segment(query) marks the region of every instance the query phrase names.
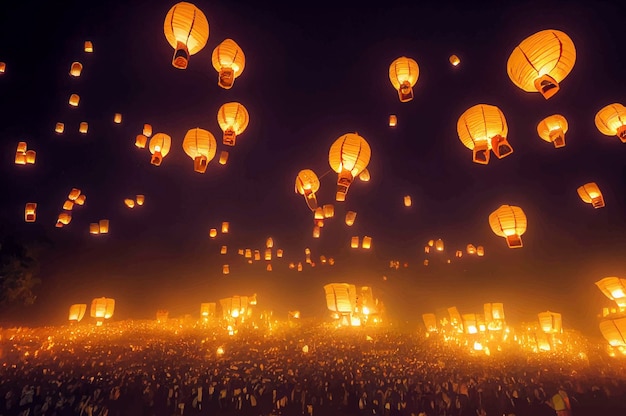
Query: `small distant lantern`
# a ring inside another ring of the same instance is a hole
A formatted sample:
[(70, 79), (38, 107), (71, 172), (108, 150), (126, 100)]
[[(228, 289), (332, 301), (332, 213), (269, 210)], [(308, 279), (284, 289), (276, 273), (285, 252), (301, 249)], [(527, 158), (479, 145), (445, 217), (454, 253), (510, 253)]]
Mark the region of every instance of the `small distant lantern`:
[(145, 196), (143, 195), (136, 195), (136, 202), (138, 206), (142, 206), (144, 204), (145, 200)]
[(79, 132), (83, 134), (86, 134), (88, 131), (88, 123), (86, 122), (81, 122), (79, 128)]
[(276, 252), (277, 258), (282, 258), (283, 256), (283, 249), (277, 249), (277, 254)]
[(404, 197), (404, 206), (407, 207), (411, 207), (412, 205), (412, 201), (411, 196), (407, 195), (405, 196)]
[(100, 233), (99, 223), (90, 223), (89, 230), (90, 234), (97, 235)]
[(217, 235), (217, 229), (213, 228), (211, 228), (209, 232), (210, 239), (211, 238), (215, 238)]
[(151, 137), (152, 135), (152, 126), (149, 124), (144, 124), (142, 132), (143, 135), (147, 137)]
[(595, 182), (591, 182), (577, 188), (577, 191), (580, 197), (585, 203), (589, 203), (596, 209), (601, 208), (605, 206), (603, 196), (598, 186)]
[(36, 213), (37, 203), (26, 203), (25, 208), (25, 222), (35, 222), (36, 220)]
[(71, 65), (70, 72), (69, 72), (71, 76), (75, 77), (79, 77), (81, 74), (83, 67), (81, 63), (79, 62), (73, 62)]
[(62, 208), (63, 210), (70, 211), (73, 209), (74, 203), (74, 202), (70, 200), (66, 200), (63, 205)]
[(6, 63), (4, 62), (0, 62), (0, 74), (1, 74), (5, 73), (6, 69)]
[(352, 237), (351, 238), (351, 248), (358, 248), (359, 246), (359, 238), (358, 236), (354, 236)]
[(84, 194), (82, 194), (78, 196), (74, 202), (75, 202), (75, 204), (80, 206), (84, 205), (86, 199), (86, 195)]
[(124, 202), (127, 207), (132, 209), (133, 208), (135, 207), (135, 200), (128, 198), (123, 200), (125, 201)]
[(390, 115), (389, 118), (389, 127), (396, 127), (397, 123), (397, 116), (395, 115)]
[(88, 40), (84, 42), (84, 51), (87, 53), (93, 53), (93, 42)]
[(146, 147), (147, 141), (148, 138), (144, 135), (137, 135), (136, 137), (135, 146), (138, 148), (142, 149)]
[(115, 113), (114, 118), (114, 123), (119, 124), (122, 122), (122, 114), (118, 113)]
[(334, 206), (331, 204), (325, 204), (327, 205), (323, 205), (323, 212), (324, 218), (332, 218), (334, 215)]
[(229, 231), (229, 222), (222, 222), (221, 228), (221, 232), (224, 234), (228, 233)]
[(449, 57), (449, 61), (452, 65), (456, 67), (457, 66), (460, 64), (460, 59), (456, 54), (455, 56), (454, 54)]
[(55, 128), (55, 132), (59, 134), (62, 134), (64, 131), (64, 123), (60, 122), (57, 122)]
[(80, 96), (77, 94), (71, 94), (71, 95), (69, 99), (69, 105), (73, 107), (78, 107), (80, 100)]
[(371, 247), (372, 238), (368, 236), (364, 236), (362, 240), (362, 248), (365, 249), (370, 249)]
[(347, 213), (346, 211), (345, 221), (346, 225), (351, 226), (354, 224), (357, 213), (353, 211), (348, 211)]
[(109, 232), (109, 220), (107, 219), (101, 219), (99, 222), (99, 230), (100, 234), (108, 234)]
[(227, 247), (228, 246), (224, 245), (222, 246), (221, 247), (220, 254), (224, 255), (227, 254)]
[(222, 165), (225, 165), (227, 162), (229, 154), (227, 151), (221, 151), (218, 163)]
[(230, 272), (229, 266), (230, 265), (226, 264), (222, 266), (222, 273), (225, 275), (229, 274)]

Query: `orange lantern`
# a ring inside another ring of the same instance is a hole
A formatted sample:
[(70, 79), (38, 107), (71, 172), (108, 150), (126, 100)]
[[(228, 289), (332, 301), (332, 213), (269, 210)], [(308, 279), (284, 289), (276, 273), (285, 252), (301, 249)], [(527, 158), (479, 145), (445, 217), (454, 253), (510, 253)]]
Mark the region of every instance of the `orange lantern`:
[(120, 113), (115, 113), (114, 118), (114, 123), (119, 124), (122, 122), (122, 114)]
[(594, 283), (608, 299), (615, 301), (620, 308), (626, 308), (626, 279), (621, 278), (617, 277), (606, 277)]
[(237, 43), (231, 39), (226, 39), (213, 50), (212, 57), (212, 62), (213, 66), (218, 73), (218, 85), (223, 88), (228, 89), (232, 88), (234, 81), (243, 71), (245, 67), (245, 55)]
[(142, 206), (144, 204), (145, 200), (145, 196), (143, 195), (136, 195), (136, 201), (137, 205)]
[(626, 107), (618, 103), (613, 103), (602, 108), (595, 116), (595, 124), (598, 130), (603, 134), (609, 136), (618, 136), (622, 142), (626, 144)]
[(364, 236), (362, 240), (362, 248), (365, 249), (369, 249), (371, 248), (372, 238), (368, 236)]
[(55, 132), (59, 134), (60, 134), (64, 132), (64, 123), (60, 122), (57, 122), (55, 126)]
[(222, 245), (220, 250), (220, 254), (223, 254), (221, 255), (227, 254), (227, 247), (226, 245)]
[(86, 304), (74, 304), (70, 306), (68, 320), (71, 322), (80, 322), (83, 318), (86, 312), (87, 306)]
[(338, 174), (336, 201), (344, 201), (347, 191), (353, 180), (360, 173), (367, 168), (371, 155), (371, 150), (369, 145), (365, 139), (356, 133), (348, 133), (338, 138), (332, 145), (329, 152), (329, 163), (331, 168)]
[(227, 264), (223, 265), (222, 269), (222, 273), (226, 275), (230, 273), (229, 266), (230, 265)]
[(79, 62), (73, 62), (71, 65), (70, 72), (69, 72), (71, 76), (75, 77), (79, 77), (81, 74), (83, 67), (81, 63)]
[(100, 234), (100, 230), (99, 225), (98, 223), (90, 223), (89, 230), (90, 234), (96, 235)]
[(544, 333), (554, 333), (554, 334), (562, 332), (562, 317), (560, 313), (555, 313), (549, 311), (538, 313), (538, 317), (539, 323), (541, 328)]
[(403, 56), (393, 61), (389, 68), (389, 77), (392, 84), (397, 91), (401, 102), (407, 102), (413, 100), (413, 87), (417, 82), (419, 75), (419, 66), (415, 60)]
[(101, 219), (98, 224), (99, 226), (99, 233), (102, 234), (108, 234), (109, 232), (109, 220), (107, 219)]
[(35, 222), (36, 220), (36, 213), (37, 203), (26, 203), (25, 208), (25, 222)]
[(480, 257), (484, 256), (485, 252), (484, 251), (484, 247), (482, 246), (477, 246), (476, 249), (476, 254), (479, 258)]
[(75, 202), (75, 204), (80, 206), (84, 205), (86, 199), (86, 195), (84, 194), (82, 194), (78, 196), (74, 202)]
[(605, 206), (602, 194), (598, 186), (595, 182), (591, 182), (581, 186), (577, 190), (578, 194), (583, 201), (590, 204), (595, 208), (601, 208)]
[(553, 143), (555, 148), (565, 147), (565, 134), (568, 129), (568, 124), (566, 118), (559, 114), (555, 114), (545, 118), (538, 124), (537, 129), (538, 135), (545, 141)]
[(93, 53), (93, 42), (88, 40), (84, 42), (84, 51), (87, 53)]
[(309, 169), (306, 169), (299, 171), (295, 181), (295, 192), (304, 196), (308, 207), (314, 211), (317, 207), (317, 202), (316, 193), (319, 189), (320, 185), (320, 181), (315, 172)]
[(356, 217), (357, 213), (353, 211), (347, 211), (345, 217), (345, 221), (346, 225), (351, 226), (354, 224)]
[(208, 40), (209, 34), (209, 24), (207, 19), (203, 12), (194, 5), (186, 2), (179, 2), (170, 9), (167, 14), (164, 23), (164, 33), (168, 42), (175, 50), (171, 65), (178, 69), (186, 69), (190, 56), (195, 54), (204, 48)]
[(472, 255), (476, 254), (476, 247), (474, 245), (470, 244), (468, 244), (466, 248), (467, 254)]
[(424, 247), (424, 251), (426, 254), (430, 253), (430, 249), (431, 247), (427, 245)]
[(449, 57), (449, 61), (452, 65), (456, 67), (457, 66), (460, 64), (460, 59), (456, 54), (455, 56), (454, 54)]
[(545, 99), (549, 99), (559, 91), (561, 82), (570, 72), (575, 64), (576, 56), (576, 50), (574, 44), (567, 34), (557, 30), (543, 30), (532, 35), (521, 42), (512, 52), (507, 63), (507, 72), (512, 82), (521, 89), (527, 92), (540, 92)]
[(135, 146), (138, 148), (142, 149), (146, 146), (148, 138), (144, 135), (137, 135), (136, 137)]
[(411, 207), (412, 205), (412, 201), (411, 196), (407, 195), (405, 196), (404, 197), (404, 206), (407, 207)]
[(88, 123), (86, 122), (81, 122), (79, 128), (79, 132), (83, 134), (86, 134), (88, 131)]
[(124, 202), (127, 207), (132, 209), (133, 208), (135, 207), (135, 200), (128, 198), (123, 200), (125, 201)]
[(265, 252), (264, 253), (264, 260), (267, 261), (271, 261), (272, 259), (272, 252), (271, 248), (266, 248)]
[(169, 153), (171, 146), (171, 138), (169, 135), (162, 133), (156, 133), (151, 139), (149, 143), (149, 149), (152, 155), (151, 164), (156, 166), (160, 166), (163, 158)]
[(455, 254), (455, 255), (457, 258), (461, 258), (463, 256), (463, 252), (461, 250), (457, 250)]
[(351, 248), (358, 248), (359, 246), (359, 238), (358, 236), (354, 236), (352, 237), (351, 238)]
[(361, 181), (365, 182), (369, 182), (371, 178), (371, 176), (369, 171), (366, 167), (358, 176)]
[(283, 249), (277, 249), (277, 253), (276, 254), (277, 258), (281, 258), (283, 257), (283, 253), (284, 253)]
[(194, 169), (196, 172), (203, 173), (206, 171), (208, 163), (214, 158), (217, 148), (217, 143), (214, 136), (208, 131), (200, 128), (196, 128), (188, 131), (184, 137), (182, 146), (186, 154), (194, 160)]
[(221, 151), (218, 163), (222, 165), (225, 165), (227, 162), (229, 154), (227, 151)]
[(389, 118), (389, 126), (392, 127), (396, 127), (397, 125), (397, 116), (395, 115), (390, 115)]
[(313, 238), (319, 238), (320, 236), (321, 230), (319, 226), (315, 225), (313, 228), (313, 230), (312, 234)]
[(499, 159), (506, 157), (514, 151), (507, 140), (508, 128), (504, 115), (498, 107), (485, 104), (478, 104), (465, 111), (460, 117), (457, 124), (457, 131), (459, 138), (463, 144), (473, 152), (473, 161), (482, 164), (488, 164), (491, 149)]
[(152, 135), (152, 126), (149, 124), (144, 124), (142, 132), (143, 135), (147, 137), (151, 137)]
[(209, 232), (210, 239), (211, 238), (215, 238), (217, 235), (217, 229), (213, 228), (211, 228)]
[(67, 212), (62, 212), (64, 213), (60, 213), (58, 217), (57, 222), (62, 224), (63, 225), (68, 225), (71, 221), (72, 218), (71, 213)]
[(70, 200), (66, 200), (63, 205), (62, 208), (64, 210), (70, 211), (73, 209), (74, 203), (74, 202)]
[(249, 115), (247, 109), (241, 104), (237, 102), (230, 102), (222, 105), (218, 111), (217, 117), (218, 123), (223, 132), (223, 144), (230, 146), (235, 146), (237, 136), (243, 133), (247, 127), (249, 122)]
[(229, 222), (222, 222), (221, 228), (221, 232), (224, 234), (228, 233), (229, 231)]
[(334, 206), (331, 204), (326, 204), (322, 206), (323, 211), (324, 219), (334, 217)]
[(81, 190), (76, 188), (72, 188), (72, 189), (68, 195), (68, 199), (74, 201), (81, 195)]
[(77, 94), (71, 94), (69, 101), (70, 106), (74, 107), (78, 107), (80, 100), (80, 96)]
[(494, 233), (497, 235), (505, 238), (509, 248), (520, 248), (523, 246), (521, 236), (525, 233), (527, 226), (527, 219), (525, 214), (520, 207), (508, 205), (502, 205), (489, 215), (489, 223)]
[(6, 63), (4, 62), (0, 62), (0, 74), (1, 74), (5, 73), (6, 69)]

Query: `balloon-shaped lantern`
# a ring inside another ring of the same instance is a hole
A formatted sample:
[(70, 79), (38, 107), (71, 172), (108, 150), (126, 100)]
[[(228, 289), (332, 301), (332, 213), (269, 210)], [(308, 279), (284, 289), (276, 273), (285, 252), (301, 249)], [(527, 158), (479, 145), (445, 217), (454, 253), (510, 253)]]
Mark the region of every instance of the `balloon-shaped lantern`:
[(570, 72), (575, 64), (576, 56), (576, 50), (574, 44), (567, 34), (557, 30), (543, 30), (532, 35), (525, 39), (512, 51), (507, 63), (507, 72), (512, 82), (518, 87), (527, 92), (540, 92), (545, 99), (549, 99), (559, 91), (561, 82)]
[(626, 143), (626, 107), (618, 103), (613, 103), (602, 108), (595, 116), (595, 125), (602, 134), (609, 136), (618, 136), (623, 143)]
[(543, 140), (553, 143), (555, 148), (565, 147), (565, 134), (568, 129), (568, 122), (561, 114), (555, 114), (545, 118), (538, 124), (537, 129), (538, 134)]
[(509, 248), (519, 248), (523, 246), (521, 236), (525, 233), (527, 226), (527, 219), (525, 214), (520, 207), (507, 205), (503, 205), (489, 215), (489, 223), (494, 233), (497, 235), (505, 238)]
[(309, 208), (313, 211), (317, 208), (317, 202), (316, 193), (319, 189), (320, 185), (320, 181), (315, 172), (309, 169), (304, 169), (299, 172), (295, 181), (295, 192), (296, 192), (304, 196), (306, 202)]
[(503, 113), (498, 107), (486, 104), (477, 104), (464, 112), (460, 117), (457, 123), (457, 131), (460, 141), (473, 152), (473, 161), (482, 164), (488, 164), (491, 149), (500, 160), (514, 152), (507, 140), (508, 128), (506, 120)]
[(577, 191), (581, 199), (586, 203), (591, 204), (595, 208), (601, 208), (605, 206), (603, 196), (598, 186), (595, 182), (591, 182), (586, 184), (579, 187)]
[(234, 40), (230, 39), (226, 39), (214, 49), (212, 55), (212, 62), (213, 66), (218, 73), (218, 85), (224, 89), (228, 89), (232, 88), (234, 81), (243, 71), (245, 67), (245, 56), (242, 50)]
[(237, 102), (230, 102), (222, 105), (218, 111), (217, 117), (218, 123), (223, 132), (223, 144), (230, 146), (235, 146), (237, 136), (244, 132), (248, 125), (249, 121), (249, 115), (247, 109), (241, 104)]
[(167, 14), (164, 23), (164, 34), (169, 44), (175, 49), (172, 64), (175, 68), (182, 69), (186, 69), (188, 64), (189, 57), (195, 54), (204, 48), (208, 40), (209, 34), (209, 24), (207, 19), (203, 12), (193, 4), (186, 2), (179, 2), (170, 9)]
[(151, 164), (156, 166), (160, 166), (163, 158), (169, 153), (171, 146), (171, 138), (169, 135), (162, 133), (156, 133), (150, 140), (149, 145), (149, 149), (152, 155)]
[(200, 128), (196, 128), (188, 131), (184, 137), (182, 146), (186, 154), (194, 160), (194, 169), (196, 172), (203, 173), (206, 171), (208, 163), (216, 156), (217, 144), (215, 137), (208, 131)]
[(417, 82), (419, 75), (419, 67), (416, 61), (410, 58), (402, 56), (393, 61), (389, 68), (389, 77), (392, 84), (398, 92), (398, 95), (401, 102), (407, 102), (413, 100), (413, 87)]
[(331, 168), (338, 174), (336, 201), (344, 201), (349, 187), (356, 176), (365, 169), (369, 163), (371, 155), (371, 150), (369, 145), (365, 139), (356, 133), (347, 133), (337, 139), (332, 145), (329, 152), (329, 163)]
[(611, 300), (615, 301), (620, 308), (626, 308), (626, 279), (621, 278), (617, 277), (606, 277), (594, 283), (600, 290), (605, 296)]

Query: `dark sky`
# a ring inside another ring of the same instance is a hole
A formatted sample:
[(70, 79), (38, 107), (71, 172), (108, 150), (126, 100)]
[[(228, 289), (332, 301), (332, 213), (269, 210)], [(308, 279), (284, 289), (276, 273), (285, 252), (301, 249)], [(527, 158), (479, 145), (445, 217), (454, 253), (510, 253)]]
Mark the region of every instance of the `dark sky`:
[[(623, 10), (611, 2), (520, 2), (515, 5), (430, 2), (381, 2), (379, 7), (353, 6), (332, 2), (286, 9), (277, 3), (196, 1), (210, 22), (209, 44), (191, 59), (186, 71), (171, 67), (173, 51), (162, 32), (165, 15), (174, 2), (132, 0), (92, 2), (67, 1), (43, 6), (31, 0), (2, 5), (0, 11), (0, 60), (7, 63), (6, 73), (0, 76), (1, 222), (23, 234), (44, 233), (55, 244), (43, 254), (38, 303), (16, 319), (39, 323), (63, 323), (71, 303), (89, 303), (93, 297), (108, 296), (117, 299), (116, 318), (152, 318), (157, 308), (168, 308), (172, 314), (198, 314), (199, 303), (237, 294), (258, 293), (260, 306), (281, 313), (298, 308), (308, 315), (324, 315), (323, 284), (335, 281), (371, 285), (394, 318), (418, 322), (422, 313), (457, 304), (463, 314), (481, 310), (484, 302), (502, 301), (512, 321), (534, 320), (538, 311), (562, 311), (565, 325), (598, 335), (596, 315), (607, 302), (593, 283), (605, 276), (626, 276), (626, 144), (598, 132), (593, 124), (596, 112), (607, 104), (626, 101)], [(578, 51), (575, 67), (551, 100), (519, 90), (508, 78), (505, 64), (513, 48), (526, 37), (542, 29), (558, 29), (570, 35)], [(294, 178), (300, 169), (311, 168), (320, 176), (329, 171), (328, 150), (337, 137), (356, 130), (372, 148), (371, 182), (354, 182), (344, 203), (334, 202), (336, 173), (324, 175), (318, 201), (335, 204), (336, 218), (327, 221), (319, 240), (312, 239), (312, 216), (301, 196), (294, 193)], [(485, 166), (475, 164), (456, 134), (457, 118), (468, 108), (481, 102), (498, 106), (506, 116), (513, 155)], [(221, 150), (231, 150), (227, 166), (211, 162), (205, 174), (198, 174), (180, 145), (186, 131), (199, 126), (215, 134)], [(488, 227), (488, 215), (503, 203), (522, 206), (529, 220), (523, 248), (513, 250)], [(246, 53), (246, 68), (231, 90), (221, 89), (210, 61), (213, 48), (230, 36)], [(240, 101), (250, 112), (250, 124), (233, 149), (223, 147), (215, 113), (228, 101)], [(390, 63), (402, 54), (414, 58), (421, 68), (413, 102), (401, 103), (387, 76)], [(159, 168), (151, 165), (149, 152), (133, 145), (145, 122), (173, 137), (172, 149)], [(570, 121), (565, 148), (557, 149), (537, 136), (536, 125), (543, 117), (560, 112)], [(246, 265), (236, 248), (263, 249), (268, 235), (286, 252), (284, 261), (273, 261), (274, 272), (266, 273), (264, 264)], [(88, 196), (85, 206), (76, 208), (70, 225), (60, 230), (53, 226), (69, 191), (76, 186)], [(597, 210), (579, 200), (576, 187), (595, 180), (604, 194), (607, 207)], [(317, 256), (335, 257), (336, 265), (289, 271), (287, 262), (303, 260), (306, 246)], [(17, 166), (12, 162), (18, 140), (38, 152), (35, 166)], [(444, 263), (468, 243), (485, 246), (486, 256)], [(423, 245), (430, 239), (443, 238), (447, 253), (430, 257), (430, 266), (424, 267)], [(87, 225), (102, 218), (110, 218), (110, 235), (90, 236)], [(374, 237), (370, 252), (348, 248), (351, 235)], [(38, 202), (37, 223), (23, 223), (24, 203)], [(232, 233), (209, 240), (208, 229), (230, 220)], [(146, 205), (129, 211), (122, 201), (137, 194), (146, 194)], [(67, 72), (74, 59), (85, 65), (80, 78), (71, 78)], [(351, 229), (342, 220), (346, 209), (359, 212)], [(66, 103), (71, 92), (81, 94), (80, 106), (73, 110)], [(410, 264), (397, 272), (387, 267), (393, 258)], [(94, 54), (83, 53), (83, 40), (93, 40)], [(389, 113), (398, 115), (398, 126), (392, 130), (387, 124)], [(87, 136), (78, 134), (79, 121), (90, 122)], [(66, 122), (65, 134), (53, 133), (56, 121)], [(447, 60), (453, 52), (462, 60), (454, 69)], [(405, 209), (401, 198), (409, 193), (414, 206)], [(123, 124), (112, 123), (115, 112), (123, 113)], [(218, 254), (221, 244), (229, 245), (228, 256)], [(230, 264), (231, 275), (220, 273), (224, 263)]]

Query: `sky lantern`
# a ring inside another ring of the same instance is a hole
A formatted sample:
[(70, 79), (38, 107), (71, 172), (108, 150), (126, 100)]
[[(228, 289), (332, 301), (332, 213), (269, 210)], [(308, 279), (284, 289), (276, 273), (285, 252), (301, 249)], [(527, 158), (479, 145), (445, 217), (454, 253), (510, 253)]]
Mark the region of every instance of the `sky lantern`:
[(463, 144), (473, 152), (473, 161), (480, 164), (489, 164), (490, 149), (500, 159), (512, 154), (513, 150), (507, 140), (508, 128), (504, 115), (498, 107), (486, 104), (477, 104), (464, 112), (460, 117), (457, 124), (457, 131), (459, 138)]
[(88, 123), (86, 122), (81, 122), (79, 126), (79, 132), (83, 134), (86, 134), (88, 131)]
[(99, 224), (97, 223), (90, 223), (89, 228), (89, 233), (93, 235), (99, 235), (100, 233)]
[(74, 304), (70, 306), (68, 320), (71, 322), (80, 322), (83, 318), (86, 312), (87, 306), (86, 304)]
[(595, 283), (602, 293), (609, 299), (615, 301), (620, 308), (626, 308), (626, 279), (621, 278), (617, 277), (607, 277), (600, 280)]
[(271, 248), (266, 248), (264, 252), (264, 260), (267, 261), (271, 261), (272, 259), (272, 252)]
[(35, 164), (36, 158), (36, 152), (33, 150), (27, 150), (27, 142), (19, 142), (16, 149), (15, 158), (15, 164), (23, 165), (30, 164)]
[(334, 206), (331, 204), (326, 204), (322, 206), (324, 218), (325, 219), (334, 217)]
[(80, 100), (80, 96), (77, 94), (71, 94), (69, 100), (69, 105), (73, 107), (78, 107)]
[(405, 208), (406, 207), (411, 207), (412, 205), (412, 201), (411, 196), (407, 195), (403, 198)]
[(229, 154), (227, 151), (221, 151), (220, 154), (218, 163), (222, 165), (225, 165), (227, 162)]
[(66, 200), (63, 205), (62, 208), (64, 210), (70, 211), (72, 210), (74, 206), (74, 202), (70, 200)]
[(25, 222), (35, 222), (36, 220), (36, 213), (37, 203), (35, 203), (29, 202), (31, 203), (26, 203), (25, 208)]
[(372, 238), (368, 236), (364, 236), (362, 240), (362, 245), (360, 246), (364, 249), (369, 249), (371, 248)]
[(358, 236), (354, 236), (352, 237), (351, 238), (351, 248), (358, 248), (359, 246), (359, 238)]
[(84, 205), (86, 199), (86, 195), (84, 194), (82, 194), (78, 196), (74, 202), (75, 202), (75, 204), (80, 206)]
[(90, 311), (90, 317), (97, 319), (97, 325), (102, 325), (103, 320), (110, 319), (113, 315), (115, 307), (115, 300), (111, 298), (101, 297), (103, 298), (96, 298), (92, 300)]
[(598, 130), (603, 134), (609, 136), (618, 136), (622, 142), (626, 144), (626, 107), (618, 103), (613, 103), (602, 108), (595, 116), (595, 124)]
[(599, 328), (603, 336), (611, 346), (616, 347), (626, 347), (626, 316), (619, 316), (614, 318), (604, 319), (599, 323)]
[(149, 124), (144, 124), (142, 131), (142, 134), (147, 137), (151, 137), (152, 135), (152, 126)]
[(424, 251), (426, 254), (430, 253), (430, 249), (431, 247), (427, 245), (424, 247)]
[(365, 169), (369, 163), (371, 155), (371, 150), (369, 145), (365, 139), (356, 133), (347, 133), (337, 139), (332, 145), (329, 152), (329, 163), (331, 168), (338, 174), (336, 201), (344, 201), (349, 187), (356, 176)]
[(69, 74), (74, 77), (79, 77), (81, 74), (83, 67), (83, 65), (79, 62), (73, 62), (71, 65)]
[(395, 115), (390, 115), (389, 118), (389, 127), (396, 127), (397, 125), (397, 116)]
[[(71, 213), (69, 212), (63, 212), (58, 215), (57, 224), (57, 226), (62, 227), (62, 226), (67, 225), (71, 222), (72, 218)], [(60, 222), (60, 226), (59, 225)]]
[(494, 233), (497, 235), (505, 238), (509, 248), (520, 248), (523, 246), (521, 236), (525, 233), (527, 226), (527, 219), (525, 214), (520, 207), (508, 205), (502, 205), (489, 215), (489, 223)]
[(295, 181), (295, 192), (303, 195), (308, 206), (313, 212), (317, 207), (317, 200), (316, 193), (320, 187), (320, 181), (315, 172), (309, 169), (304, 169), (299, 172)]
[(413, 100), (413, 87), (417, 82), (419, 75), (419, 67), (416, 61), (410, 58), (402, 56), (392, 62), (389, 68), (389, 77), (392, 84), (398, 92), (398, 95), (401, 102), (407, 102)]
[(220, 250), (220, 254), (223, 255), (227, 254), (227, 247), (226, 245), (222, 245)]
[(156, 133), (150, 140), (149, 145), (149, 149), (152, 154), (151, 163), (156, 166), (160, 166), (163, 158), (169, 153), (171, 146), (171, 138), (169, 135), (162, 133)]
[(145, 196), (143, 195), (136, 195), (136, 202), (138, 206), (142, 206), (144, 204), (145, 200)]
[(538, 134), (543, 140), (553, 143), (555, 148), (565, 147), (565, 134), (568, 129), (568, 122), (561, 114), (555, 114), (545, 118), (538, 124), (537, 129)]
[(243, 71), (245, 67), (245, 56), (242, 50), (234, 40), (230, 39), (225, 39), (213, 50), (212, 57), (212, 62), (213, 66), (218, 73), (218, 85), (224, 89), (228, 89), (232, 88), (234, 81)]
[(484, 256), (485, 252), (484, 251), (484, 247), (482, 246), (477, 246), (476, 249), (476, 254), (479, 258), (480, 257)]
[(455, 56), (454, 54), (449, 57), (449, 61), (452, 65), (456, 67), (457, 66), (460, 64), (460, 59), (456, 54)]
[(546, 311), (538, 314), (538, 318), (539, 322), (541, 328), (544, 333), (554, 333), (554, 334), (562, 332), (562, 317), (560, 313)]
[(436, 332), (437, 330), (437, 319), (435, 314), (433, 313), (424, 313), (422, 316), (423, 322), (428, 332)]
[(64, 123), (60, 122), (57, 122), (55, 126), (55, 132), (59, 134), (62, 134), (64, 131)]
[(148, 139), (149, 138), (142, 134), (136, 136), (135, 146), (138, 148), (142, 149), (146, 146)]
[(4, 62), (0, 62), (0, 74), (4, 74), (6, 70), (6, 63)]
[(223, 221), (221, 227), (221, 231), (223, 234), (227, 234), (229, 231), (229, 227), (230, 223), (226, 221)]
[(595, 208), (601, 208), (605, 206), (603, 196), (598, 186), (595, 182), (591, 182), (577, 188), (578, 194), (583, 201), (590, 204)]
[(476, 247), (472, 244), (468, 244), (466, 248), (466, 250), (467, 254), (472, 255), (476, 254)]
[(167, 14), (164, 23), (164, 33), (167, 40), (171, 47), (175, 49), (172, 61), (172, 65), (178, 69), (186, 69), (190, 56), (196, 54), (205, 47), (209, 37), (209, 24), (207, 19), (203, 12), (193, 4), (186, 2), (179, 2), (170, 9)]
[(135, 207), (135, 200), (134, 200), (130, 198), (126, 198), (125, 200), (124, 198), (124, 203), (128, 208), (132, 208), (131, 209)]
[(463, 256), (463, 251), (461, 250), (456, 250), (455, 255), (455, 257), (460, 258)]
[(182, 146), (186, 154), (194, 160), (194, 170), (199, 173), (205, 173), (208, 164), (215, 156), (217, 149), (217, 142), (214, 136), (209, 131), (198, 128), (188, 130), (183, 140)]
[(436, 250), (437, 251), (442, 252), (444, 249), (444, 243), (442, 239), (437, 239), (434, 246)]
[(222, 267), (222, 272), (225, 276), (226, 275), (230, 273), (230, 269), (228, 264), (224, 264)]
[(273, 238), (272, 237), (268, 237), (266, 240), (266, 247), (269, 248), (273, 248), (274, 244)]
[(371, 178), (371, 176), (369, 171), (366, 167), (358, 176), (361, 181), (365, 182), (369, 182)]
[(562, 80), (566, 78), (574, 66), (576, 59), (576, 50), (574, 44), (567, 34), (557, 30), (543, 30), (532, 35), (522, 41), (512, 52), (507, 63), (507, 72), (512, 82), (518, 87), (527, 92), (540, 92), (545, 99), (549, 99), (559, 91)]
[(114, 123), (119, 124), (122, 122), (122, 114), (120, 113), (115, 113), (114, 116)]
[(355, 211), (347, 211), (345, 217), (345, 221), (346, 225), (351, 226), (354, 224), (357, 214)]
[(215, 228), (211, 228), (209, 231), (209, 237), (211, 238), (215, 238), (217, 235), (217, 229)]
[(237, 136), (243, 133), (247, 127), (249, 122), (249, 115), (247, 109), (241, 104), (237, 102), (230, 102), (222, 105), (218, 111), (217, 117), (218, 123), (223, 132), (223, 144), (230, 146), (235, 146)]
[(93, 46), (93, 42), (88, 40), (87, 39), (84, 43), (84, 51), (87, 53), (93, 53), (94, 49)]

